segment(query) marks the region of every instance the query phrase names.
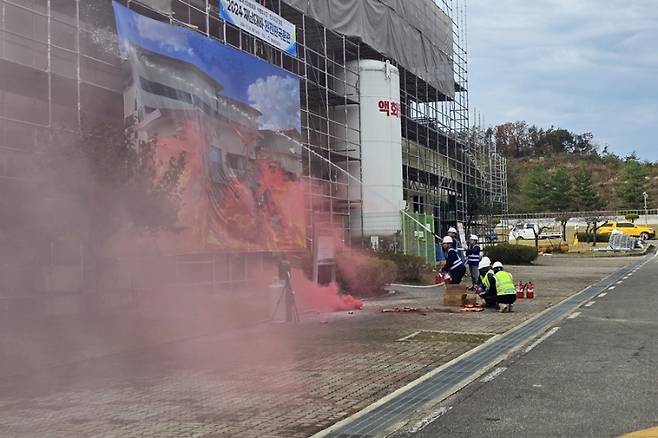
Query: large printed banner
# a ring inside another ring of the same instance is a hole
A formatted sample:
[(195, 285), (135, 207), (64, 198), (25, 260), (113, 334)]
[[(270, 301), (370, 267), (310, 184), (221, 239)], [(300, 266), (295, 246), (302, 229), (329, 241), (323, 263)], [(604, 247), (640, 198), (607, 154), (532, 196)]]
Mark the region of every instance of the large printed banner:
[(219, 43), (192, 30), (157, 21), (138, 14), (114, 2), (118, 39), (125, 72), (124, 104), (126, 119), (141, 138), (156, 141), (157, 160), (164, 163), (184, 152), (187, 160), (181, 187), (182, 206), (179, 216), (181, 232), (161, 238), (170, 253), (180, 254), (207, 251), (282, 251), (302, 249), (305, 245), (304, 186), (298, 179), (301, 174), (300, 97), (299, 78), (262, 60)]
[(219, 0), (219, 8), (221, 18), (235, 26), (240, 28), (295, 57), (297, 56), (296, 32), (295, 25), (284, 19), (270, 10), (253, 0)]

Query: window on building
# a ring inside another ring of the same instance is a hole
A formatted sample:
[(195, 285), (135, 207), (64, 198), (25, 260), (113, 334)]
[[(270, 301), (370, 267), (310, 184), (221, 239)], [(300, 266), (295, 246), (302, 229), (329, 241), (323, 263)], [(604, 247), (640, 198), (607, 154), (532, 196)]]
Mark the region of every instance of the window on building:
[(244, 169), (243, 157), (240, 156), (235, 154), (229, 153), (227, 153), (226, 158), (228, 167), (235, 170), (240, 171)]
[(157, 95), (184, 102), (189, 104), (193, 104), (193, 98), (191, 94), (160, 83), (148, 80), (140, 76), (140, 84), (142, 89), (147, 92)]
[(211, 145), (209, 149), (208, 157), (210, 178), (214, 183), (219, 184), (225, 182), (223, 165), (222, 154), (221, 149), (216, 146)]

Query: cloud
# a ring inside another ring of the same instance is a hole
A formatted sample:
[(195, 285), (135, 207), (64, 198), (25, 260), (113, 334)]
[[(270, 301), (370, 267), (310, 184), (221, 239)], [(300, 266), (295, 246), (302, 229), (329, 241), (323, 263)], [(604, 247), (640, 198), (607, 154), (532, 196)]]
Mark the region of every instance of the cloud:
[(635, 150), (645, 159), (658, 160), (658, 149), (652, 132), (655, 128), (658, 111), (658, 59), (655, 55), (655, 46), (658, 39), (658, 11), (653, 0), (536, 0), (531, 2), (524, 0), (469, 0), (470, 95), (472, 105), (482, 112), (488, 123), (498, 123), (519, 119), (544, 126), (556, 125), (579, 132), (592, 131), (601, 144), (608, 143), (611, 150), (623, 155)]
[(172, 28), (163, 33), (161, 26), (154, 26), (153, 20), (141, 15), (136, 15), (137, 31), (142, 38), (149, 41), (157, 43), (163, 52), (186, 53), (191, 56), (194, 56), (194, 52), (187, 37), (186, 33), (178, 29), (175, 32)]
[(260, 121), (261, 129), (266, 129), (277, 130), (293, 128), (299, 130), (301, 125), (299, 90), (299, 81), (291, 77), (284, 77), (272, 75), (264, 79), (260, 78), (250, 85), (247, 91), (249, 100), (255, 108), (259, 110), (262, 114)]

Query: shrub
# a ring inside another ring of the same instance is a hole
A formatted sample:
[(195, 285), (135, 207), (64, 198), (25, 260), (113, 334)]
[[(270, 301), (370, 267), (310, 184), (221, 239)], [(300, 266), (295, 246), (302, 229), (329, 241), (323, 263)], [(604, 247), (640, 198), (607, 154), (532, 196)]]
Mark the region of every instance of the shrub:
[(504, 264), (515, 265), (525, 265), (530, 264), (538, 258), (538, 252), (536, 248), (532, 246), (520, 245), (502, 244), (487, 247), (485, 250), (486, 255), (493, 261), (491, 262), (499, 261)]
[[(577, 235), (579, 241), (582, 242), (593, 242), (593, 235), (592, 233), (582, 232), (578, 232)], [(601, 234), (597, 233), (596, 237), (596, 241), (600, 243), (604, 243), (609, 242), (610, 234), (610, 233)]]
[(406, 282), (417, 282), (421, 280), (421, 272), (428, 267), (427, 261), (422, 257), (397, 253), (380, 252), (376, 254), (378, 258), (391, 261), (397, 266), (397, 281)]
[(555, 243), (541, 244), (540, 242), (539, 248), (539, 252), (545, 254), (554, 254), (569, 253), (569, 245), (565, 242), (561, 242), (559, 243)]
[(384, 286), (394, 281), (397, 276), (397, 268), (395, 263), (389, 260), (385, 260), (372, 256), (357, 254), (340, 253), (337, 257), (337, 271), (336, 273), (337, 281), (342, 290), (361, 297), (378, 295), (384, 292)]

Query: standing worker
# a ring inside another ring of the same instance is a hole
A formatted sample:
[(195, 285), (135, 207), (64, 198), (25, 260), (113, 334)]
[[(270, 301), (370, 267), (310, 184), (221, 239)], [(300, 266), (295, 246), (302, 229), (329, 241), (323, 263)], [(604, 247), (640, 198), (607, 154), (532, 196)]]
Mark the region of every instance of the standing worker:
[(454, 227), (450, 227), (448, 230), (447, 235), (453, 239), (452, 247), (457, 250), (459, 247), (458, 243), (459, 243), (457, 235), (459, 235), (457, 231)]
[(466, 251), (467, 262), (472, 281), (472, 287), (475, 288), (479, 284), (480, 280), (479, 266), (481, 259), (481, 249), (478, 243), (478, 236), (474, 235), (470, 235), (469, 240), (468, 247)]
[(456, 249), (453, 247), (454, 239), (449, 236), (445, 236), (442, 241), (442, 246), (443, 250), (446, 255), (446, 262), (442, 269), (442, 272), (450, 274), (451, 280), (451, 284), (460, 284), (465, 273), (466, 268)]
[(478, 266), (480, 277), (480, 286), (482, 290), (479, 295), (485, 302), (484, 307), (499, 309), (497, 298), (496, 283), (495, 274), (491, 267), (491, 262), (488, 257), (484, 257), (480, 262)]
[(502, 305), (500, 311), (501, 313), (512, 312), (512, 305), (516, 300), (516, 289), (512, 275), (508, 272), (504, 271), (502, 262), (497, 262), (493, 265), (496, 284), (497, 301)]

